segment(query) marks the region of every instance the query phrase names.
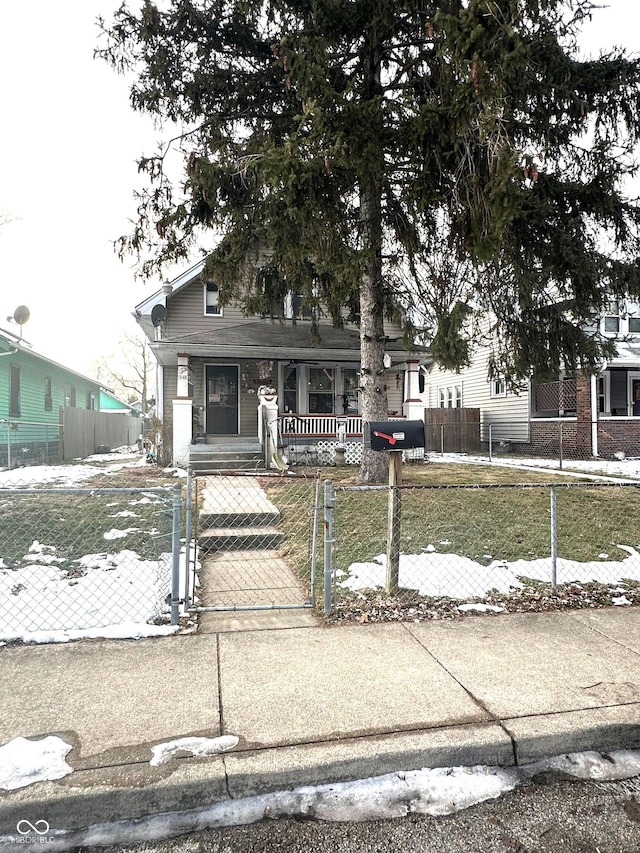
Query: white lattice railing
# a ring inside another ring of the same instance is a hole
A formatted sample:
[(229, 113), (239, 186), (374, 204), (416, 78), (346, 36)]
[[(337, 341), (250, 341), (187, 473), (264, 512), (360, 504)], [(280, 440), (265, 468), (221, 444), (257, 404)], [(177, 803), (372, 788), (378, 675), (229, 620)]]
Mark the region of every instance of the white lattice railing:
[[(334, 437), (337, 433), (337, 420), (342, 420), (341, 416), (331, 415), (296, 415), (292, 414), (278, 417), (278, 429), (281, 436), (329, 436)], [(362, 417), (349, 414), (346, 418), (346, 437), (358, 437), (362, 435)]]

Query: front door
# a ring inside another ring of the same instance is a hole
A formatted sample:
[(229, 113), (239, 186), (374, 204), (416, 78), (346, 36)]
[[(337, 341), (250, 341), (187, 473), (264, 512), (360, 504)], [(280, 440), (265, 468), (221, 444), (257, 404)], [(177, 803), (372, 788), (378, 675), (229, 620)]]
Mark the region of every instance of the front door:
[(233, 435), (238, 435), (238, 367), (227, 365), (207, 365), (206, 370), (206, 434)]

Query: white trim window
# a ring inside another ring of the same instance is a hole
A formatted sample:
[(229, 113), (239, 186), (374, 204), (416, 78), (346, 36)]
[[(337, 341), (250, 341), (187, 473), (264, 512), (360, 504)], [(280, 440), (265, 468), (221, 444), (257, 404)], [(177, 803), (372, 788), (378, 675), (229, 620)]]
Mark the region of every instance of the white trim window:
[(453, 389), (453, 402), (452, 404), (454, 408), (462, 408), (462, 385), (456, 385)]
[(222, 316), (222, 308), (220, 304), (220, 294), (218, 286), (213, 281), (208, 281), (204, 283), (204, 314), (210, 316)]
[(490, 393), (491, 397), (506, 397), (507, 393), (506, 384), (503, 378), (497, 378), (490, 381)]

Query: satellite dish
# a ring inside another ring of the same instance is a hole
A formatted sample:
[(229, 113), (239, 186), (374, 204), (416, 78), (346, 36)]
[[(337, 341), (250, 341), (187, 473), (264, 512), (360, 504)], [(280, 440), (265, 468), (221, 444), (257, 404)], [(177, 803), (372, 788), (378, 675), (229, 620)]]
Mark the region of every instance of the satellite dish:
[(166, 310), (164, 306), (160, 304), (156, 304), (152, 309), (151, 314), (151, 320), (154, 327), (158, 327), (164, 320), (166, 315)]
[(26, 306), (22, 305), (17, 307), (13, 314), (13, 318), (16, 323), (21, 326), (29, 320), (30, 314), (29, 310)]

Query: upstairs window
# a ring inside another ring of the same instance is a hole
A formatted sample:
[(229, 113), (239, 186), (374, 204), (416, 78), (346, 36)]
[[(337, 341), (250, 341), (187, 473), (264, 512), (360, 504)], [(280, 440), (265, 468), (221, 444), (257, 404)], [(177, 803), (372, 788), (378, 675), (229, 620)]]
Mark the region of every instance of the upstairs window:
[(620, 320), (619, 316), (608, 315), (604, 317), (603, 327), (604, 333), (618, 333), (620, 328)]
[(204, 289), (205, 311), (205, 315), (222, 316), (222, 310), (219, 299), (220, 295), (219, 288), (214, 282), (209, 281), (205, 283)]
[(87, 397), (86, 408), (90, 410), (96, 410), (96, 397), (95, 392), (91, 391), (87, 393)]
[(495, 379), (491, 381), (491, 397), (502, 397), (506, 396), (506, 385), (503, 379)]
[(44, 377), (44, 411), (52, 411), (52, 381), (50, 377)]
[(10, 367), (10, 406), (9, 413), (13, 416), (20, 416), (20, 369), (17, 365), (11, 364)]
[(303, 304), (303, 296), (300, 294), (294, 294), (291, 298), (291, 315), (293, 319), (309, 320), (313, 319), (313, 310)]
[(68, 384), (65, 387), (65, 407), (76, 407), (76, 390), (75, 386)]

